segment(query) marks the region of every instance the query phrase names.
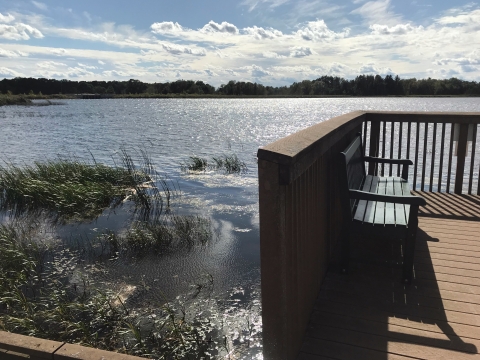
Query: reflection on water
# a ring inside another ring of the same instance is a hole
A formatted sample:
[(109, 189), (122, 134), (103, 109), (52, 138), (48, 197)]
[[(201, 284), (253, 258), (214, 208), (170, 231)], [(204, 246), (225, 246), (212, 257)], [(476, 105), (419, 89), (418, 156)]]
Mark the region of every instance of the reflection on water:
[[(0, 158), (18, 165), (30, 164), (34, 161), (72, 156), (90, 162), (92, 153), (98, 162), (114, 165), (114, 156), (123, 146), (127, 149), (146, 148), (157, 171), (178, 185), (178, 195), (172, 200), (173, 211), (178, 214), (200, 214), (211, 218), (217, 237), (207, 245), (162, 256), (120, 257), (103, 264), (105, 270), (97, 275), (98, 281), (123, 288), (122, 297), (138, 306), (169, 301), (180, 301), (203, 276), (211, 276), (213, 283), (212, 293), (207, 298), (198, 298), (189, 304), (193, 310), (216, 321), (225, 336), (225, 351), (234, 353), (242, 350), (244, 359), (261, 355), (260, 333), (261, 335), (259, 232), (256, 152), (259, 147), (299, 130), (332, 117), (356, 110), (445, 111), (480, 111), (480, 104), (475, 98), (345, 98), (328, 99), (144, 99), (66, 100), (64, 106), (28, 107), (0, 107)], [(95, 221), (88, 224), (71, 224), (58, 228), (43, 229), (43, 236), (71, 241), (82, 241), (93, 238), (107, 229), (121, 233), (130, 226), (132, 209), (126, 204), (123, 208), (106, 212)], [(234, 153), (248, 166), (247, 174), (227, 175), (212, 171), (197, 174), (183, 173), (179, 165), (193, 155), (209, 158)]]

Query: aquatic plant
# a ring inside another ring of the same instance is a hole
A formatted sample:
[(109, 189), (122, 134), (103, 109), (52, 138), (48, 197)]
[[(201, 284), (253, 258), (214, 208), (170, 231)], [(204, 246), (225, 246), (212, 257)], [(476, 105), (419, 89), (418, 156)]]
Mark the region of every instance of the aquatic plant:
[(181, 167), (182, 171), (206, 171), (208, 167), (208, 161), (207, 159), (196, 156), (190, 156), (188, 160), (184, 163), (181, 164)]
[(245, 173), (248, 169), (245, 162), (241, 161), (235, 153), (230, 155), (224, 155), (217, 157), (212, 157), (212, 161), (209, 163), (207, 159), (195, 156), (191, 156), (186, 162), (181, 164), (181, 168), (183, 172), (190, 171), (196, 172), (205, 171), (209, 169), (226, 172), (224, 173), (228, 174), (241, 173)]
[(0, 329), (42, 338), (73, 343), (159, 359), (186, 359), (209, 358), (209, 352), (214, 351), (214, 344), (207, 333), (211, 331), (208, 320), (191, 322), (183, 308), (167, 303), (154, 305), (150, 308), (136, 309), (129, 308), (119, 294), (94, 282), (91, 275), (96, 271), (100, 271), (98, 264), (90, 267), (80, 265), (78, 254), (67, 249), (53, 252), (41, 247), (22, 230), (11, 225), (0, 225), (0, 245), (2, 249), (0, 253)]
[(9, 94), (5, 95), (0, 94), (0, 106), (11, 105), (30, 105), (32, 104), (31, 100), (24, 96), (20, 95), (13, 95)]
[(147, 167), (140, 168), (136, 166), (129, 155), (123, 150), (122, 155), (123, 167), (112, 167), (97, 163), (90, 164), (74, 159), (61, 159), (39, 162), (21, 167), (8, 163), (0, 168), (0, 210), (10, 210), (16, 216), (27, 214), (45, 214), (55, 221), (92, 219), (101, 214), (103, 210), (109, 206), (117, 207), (128, 196), (142, 209), (143, 215), (162, 212), (163, 200), (158, 190), (152, 182), (152, 177)]
[(239, 173), (245, 173), (248, 169), (245, 163), (238, 158), (236, 154), (230, 155), (224, 155), (221, 157), (212, 157), (215, 164), (215, 168), (218, 170), (223, 170), (226, 174)]

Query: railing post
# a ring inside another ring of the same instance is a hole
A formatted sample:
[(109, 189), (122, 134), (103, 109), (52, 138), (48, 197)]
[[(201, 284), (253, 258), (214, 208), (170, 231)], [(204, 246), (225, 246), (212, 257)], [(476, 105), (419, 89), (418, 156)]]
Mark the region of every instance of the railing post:
[[(380, 122), (378, 121), (371, 121), (370, 137), (369, 156), (374, 156), (374, 157), (378, 156), (379, 150), (380, 128)], [(374, 163), (369, 163), (368, 170), (368, 174), (371, 175), (375, 175), (377, 165)]]
[(454, 193), (457, 194), (462, 194), (463, 182), (464, 176), (465, 160), (467, 148), (468, 124), (460, 124), (459, 129), (460, 127), (457, 148), (457, 162), (455, 182)]

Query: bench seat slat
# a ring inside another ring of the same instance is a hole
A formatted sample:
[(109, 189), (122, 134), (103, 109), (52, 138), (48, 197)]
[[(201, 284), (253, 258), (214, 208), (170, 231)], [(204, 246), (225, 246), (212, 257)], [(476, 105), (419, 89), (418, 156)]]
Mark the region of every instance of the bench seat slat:
[[(365, 223), (369, 223), (373, 224), (374, 223), (375, 215), (376, 202), (374, 201), (368, 201), (366, 207), (365, 215), (363, 221)], [(376, 193), (378, 188), (378, 184), (379, 178), (380, 177), (367, 175), (367, 180), (369, 176), (370, 177), (372, 178), (371, 182), (371, 186), (369, 190), (364, 190), (371, 192)]]
[[(375, 214), (374, 221), (374, 225), (380, 225), (384, 226), (385, 224), (385, 202), (376, 202)], [(386, 178), (382, 177), (381, 176), (378, 180), (378, 187), (376, 193), (381, 195), (385, 195), (386, 193)]]
[[(360, 200), (358, 203), (357, 208), (354, 215), (354, 220), (362, 221), (363, 222), (368, 201), (364, 200)], [(371, 187), (372, 183), (372, 176), (368, 175), (370, 176), (366, 176), (362, 190), (370, 192)]]
[[(408, 183), (408, 181), (402, 179), (403, 181), (401, 182), (403, 195), (411, 195), (410, 187)], [(410, 211), (410, 205), (405, 205), (404, 207), (406, 220), (406, 224), (408, 224), (408, 222)]]
[[(405, 217), (405, 205), (403, 204), (395, 204), (395, 215), (396, 225), (401, 226), (406, 226), (407, 224), (407, 220)], [(399, 196), (403, 196), (404, 194), (402, 183), (403, 179), (399, 178), (395, 178), (394, 181), (394, 189), (395, 195)]]
[[(396, 224), (395, 211), (395, 204), (391, 203), (385, 203), (385, 225), (394, 225)], [(387, 177), (386, 179), (385, 177), (386, 185), (386, 195), (395, 195), (394, 188), (394, 184), (395, 178), (391, 177)]]

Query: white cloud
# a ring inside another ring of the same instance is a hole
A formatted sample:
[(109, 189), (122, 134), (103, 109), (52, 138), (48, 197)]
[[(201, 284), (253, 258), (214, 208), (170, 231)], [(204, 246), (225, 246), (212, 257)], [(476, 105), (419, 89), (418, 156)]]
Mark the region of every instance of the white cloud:
[(31, 36), (35, 38), (43, 38), (43, 34), (37, 29), (29, 25), (21, 23), (19, 23), (12, 25), (0, 24), (0, 37), (9, 40), (29, 40)]
[(388, 67), (379, 67), (374, 63), (369, 63), (368, 64), (364, 64), (357, 70), (361, 74), (368, 74), (377, 75), (375, 74), (384, 75), (393, 74), (393, 71)]
[(286, 58), (286, 56), (279, 54), (275, 52), (269, 51), (265, 51), (267, 52), (263, 52), (262, 56), (265, 58), (274, 59), (279, 59)]
[(290, 50), (290, 57), (296, 57), (296, 58), (309, 56), (310, 55), (317, 54), (309, 47), (292, 47)]
[(391, 10), (391, 0), (377, 0), (373, 1), (369, 1), (364, 4), (358, 8), (352, 11), (351, 14), (358, 15), (364, 18), (365, 22), (369, 24), (376, 24), (381, 23), (391, 25), (397, 24), (402, 21), (402, 17)]
[(84, 69), (86, 69), (93, 70), (98, 68), (95, 66), (87, 65), (82, 63), (78, 63), (78, 67), (79, 66)]
[(101, 65), (106, 65), (106, 63), (104, 61), (100, 60), (98, 60), (98, 63)]
[(238, 28), (234, 25), (224, 21), (220, 24), (217, 23), (213, 21), (210, 21), (209, 23), (204, 26), (201, 30), (204, 32), (216, 32), (232, 34), (238, 34), (239, 32)]
[(21, 77), (24, 75), (22, 74), (21, 74), (16, 71), (6, 67), (0, 67), (0, 76), (5, 77)]
[(32, 0), (31, 2), (34, 6), (43, 11), (47, 11), (48, 9), (47, 5), (44, 3)]
[(4, 15), (0, 13), (0, 22), (3, 23), (9, 23), (15, 20), (15, 17), (9, 14), (5, 15)]
[(155, 23), (151, 25), (151, 29), (153, 33), (164, 35), (171, 35), (180, 33), (184, 31), (183, 27), (177, 22), (158, 22), (160, 23)]
[(0, 48), (0, 57), (10, 58), (23, 57), (28, 56), (28, 54), (20, 51), (5, 50), (5, 49)]
[(330, 40), (347, 37), (350, 33), (350, 29), (345, 28), (343, 32), (337, 33), (329, 29), (323, 20), (317, 20), (315, 21), (311, 21), (304, 24), (296, 33), (297, 36), (304, 40), (309, 41), (315, 41)]
[(204, 49), (198, 50), (174, 44), (169, 44), (163, 43), (162, 46), (164, 50), (170, 53), (175, 55), (186, 54), (197, 56), (205, 56), (206, 54), (205, 50)]
[(283, 36), (283, 34), (281, 31), (271, 28), (269, 28), (265, 29), (261, 27), (253, 26), (254, 27), (249, 27), (242, 29), (242, 33), (250, 35), (260, 40), (267, 39), (271, 39), (278, 38)]
[(57, 56), (63, 56), (68, 54), (69, 52), (65, 49), (61, 48), (57, 48), (55, 49), (51, 49), (51, 53)]
[(37, 63), (37, 67), (44, 69), (52, 70), (56, 69), (60, 67), (66, 67), (67, 65), (63, 63), (52, 61), (45, 61)]
[(240, 68), (240, 70), (244, 70), (251, 74), (254, 78), (258, 78), (272, 75), (272, 73), (266, 70), (261, 67), (254, 64), (253, 65), (245, 66)]
[(437, 65), (447, 65), (450, 63), (454, 63), (460, 65), (480, 65), (480, 58), (472, 58), (461, 57), (457, 58), (444, 58), (433, 62)]
[(144, 50), (140, 50), (140, 53), (144, 56), (150, 55), (154, 55), (157, 54), (157, 51), (151, 50), (146, 51)]
[(203, 71), (209, 76), (212, 77), (218, 76), (218, 74), (213, 71), (209, 69), (207, 69)]
[(424, 27), (422, 26), (415, 27), (410, 24), (399, 24), (390, 27), (387, 25), (374, 24), (369, 27), (372, 30), (372, 34), (377, 35), (403, 35), (409, 33), (416, 32), (424, 30)]
[(268, 8), (273, 9), (280, 6), (285, 4), (291, 1), (292, 0), (245, 0), (240, 4), (246, 6), (247, 6), (249, 12), (253, 11), (257, 7), (265, 4)]

